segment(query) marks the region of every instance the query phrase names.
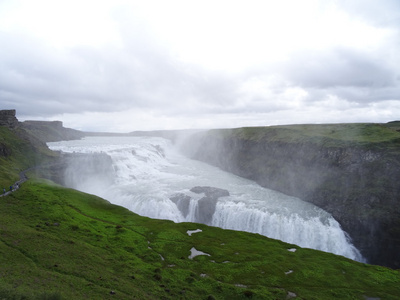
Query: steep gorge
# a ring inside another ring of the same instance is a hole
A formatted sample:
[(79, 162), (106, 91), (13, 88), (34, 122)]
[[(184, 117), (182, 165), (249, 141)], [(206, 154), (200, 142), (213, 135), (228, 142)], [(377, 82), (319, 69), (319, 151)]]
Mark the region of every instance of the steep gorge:
[[(371, 263), (400, 269), (400, 140), (395, 131), (390, 131), (390, 138), (374, 140), (371, 135), (381, 135), (390, 129), (373, 125), (341, 128), (340, 125), (323, 128), (325, 132), (310, 133), (316, 128), (304, 127), (299, 131), (297, 127), (283, 127), (251, 129), (214, 130), (196, 134), (184, 143), (183, 149), (190, 157), (206, 162), (243, 177), (254, 180), (262, 186), (295, 196), (312, 203), (331, 213), (351, 237), (354, 244)], [(356, 127), (360, 136), (343, 138), (336, 135), (338, 131), (342, 133), (354, 131)], [(383, 130), (377, 133), (376, 129)]]

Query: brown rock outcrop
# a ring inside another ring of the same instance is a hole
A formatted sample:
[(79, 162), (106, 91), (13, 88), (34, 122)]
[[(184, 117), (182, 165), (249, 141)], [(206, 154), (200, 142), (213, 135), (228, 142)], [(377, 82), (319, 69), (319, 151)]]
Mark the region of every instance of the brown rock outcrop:
[(19, 123), (16, 117), (16, 110), (14, 109), (10, 109), (12, 110), (0, 110), (0, 126), (5, 126), (11, 128), (15, 128), (18, 124)]

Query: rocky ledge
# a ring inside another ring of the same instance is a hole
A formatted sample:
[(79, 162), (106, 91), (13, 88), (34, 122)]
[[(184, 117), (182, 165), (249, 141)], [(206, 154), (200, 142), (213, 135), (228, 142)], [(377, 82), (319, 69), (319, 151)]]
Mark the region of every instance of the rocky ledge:
[(12, 109), (10, 110), (0, 110), (0, 126), (5, 126), (11, 128), (15, 128), (18, 124), (19, 123), (16, 117), (16, 110)]
[[(198, 200), (198, 204), (195, 213), (195, 222), (211, 225), (212, 217), (216, 208), (216, 204), (219, 198), (230, 195), (229, 191), (222, 189), (214, 187), (204, 186), (195, 186), (190, 191), (197, 194), (202, 194), (203, 192), (205, 196)], [(193, 198), (186, 194), (182, 193), (178, 193), (171, 196), (170, 200), (174, 202), (185, 218), (188, 215), (190, 202)]]

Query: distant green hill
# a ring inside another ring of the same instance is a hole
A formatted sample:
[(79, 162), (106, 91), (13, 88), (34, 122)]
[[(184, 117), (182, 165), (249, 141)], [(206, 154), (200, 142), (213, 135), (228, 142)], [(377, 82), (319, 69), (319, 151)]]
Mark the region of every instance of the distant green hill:
[(389, 128), (393, 129), (400, 132), (400, 121), (391, 121), (393, 122), (389, 122), (385, 124), (384, 125)]
[[(387, 268), (359, 263), (343, 257), (315, 250), (305, 249), (256, 234), (221, 229), (200, 224), (186, 223), (176, 224), (170, 221), (155, 220), (140, 216), (97, 197), (62, 187), (51, 182), (36, 177), (33, 170), (28, 174), (30, 179), (9, 196), (0, 197), (0, 299), (361, 299), (398, 299), (400, 292), (400, 271)], [(9, 150), (6, 155), (0, 155), (0, 177), (3, 183), (15, 180), (21, 168), (27, 168), (49, 159), (52, 155), (40, 146), (31, 144), (27, 136), (0, 127), (0, 145)], [(196, 251), (202, 255), (189, 258)], [(198, 229), (203, 231), (192, 233), (187, 231)]]

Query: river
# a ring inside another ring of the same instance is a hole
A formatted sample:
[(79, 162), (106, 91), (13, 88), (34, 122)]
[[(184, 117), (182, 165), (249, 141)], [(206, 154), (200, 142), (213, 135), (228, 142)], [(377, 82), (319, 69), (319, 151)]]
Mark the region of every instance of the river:
[[(344, 256), (357, 261), (365, 261), (360, 253), (352, 244), (349, 237), (341, 228), (338, 222), (327, 212), (300, 199), (261, 187), (254, 182), (223, 171), (217, 168), (186, 157), (167, 139), (152, 137), (87, 137), (81, 140), (66, 141), (47, 143), (50, 149), (67, 153), (77, 153), (76, 157), (71, 161), (65, 172), (65, 185), (72, 188), (99, 196), (115, 204), (125, 207), (138, 214), (156, 219), (167, 219), (177, 222), (196, 222), (218, 227), (257, 233), (303, 247), (316, 249)], [(220, 197), (215, 201), (203, 201), (205, 194), (193, 192), (192, 188), (201, 186), (227, 190), (229, 195)]]

